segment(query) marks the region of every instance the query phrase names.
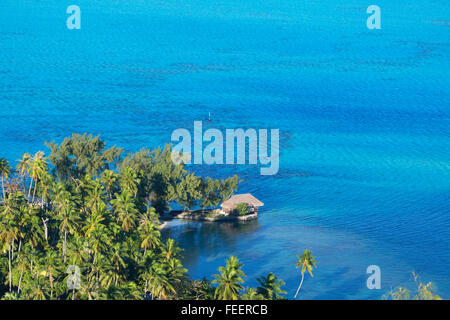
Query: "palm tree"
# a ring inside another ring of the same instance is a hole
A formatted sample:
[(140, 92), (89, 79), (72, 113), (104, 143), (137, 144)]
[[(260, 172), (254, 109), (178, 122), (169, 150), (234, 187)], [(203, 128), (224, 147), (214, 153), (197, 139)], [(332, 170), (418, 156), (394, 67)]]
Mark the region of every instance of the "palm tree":
[(26, 296), (27, 299), (32, 300), (46, 300), (47, 298), (46, 294), (45, 293), (46, 289), (45, 282), (45, 278), (41, 276), (39, 270), (35, 270), (35, 272), (33, 272), (33, 276), (28, 280), (27, 287), (28, 294)]
[(244, 300), (264, 300), (264, 296), (261, 294), (259, 294), (255, 288), (247, 288), (245, 293), (242, 295), (241, 299)]
[(100, 279), (104, 279), (106, 275), (104, 271), (107, 271), (107, 266), (109, 263), (108, 258), (101, 254), (95, 256), (93, 263), (89, 263), (89, 268), (90, 270), (86, 278), (86, 281), (83, 281), (82, 288), (83, 294), (87, 294), (89, 301), (93, 296), (98, 297), (99, 293), (100, 285)]
[(18, 282), (17, 294), (20, 294), (22, 288), (21, 287), (23, 276), (26, 267), (27, 269), (28, 265), (28, 261), (29, 263), (28, 254), (30, 252), (26, 252), (31, 249), (29, 248), (24, 248), (23, 253), (17, 259), (17, 263), (20, 267), (20, 274)]
[[(17, 160), (19, 162), (16, 168), (20, 175), (24, 177), (26, 174), (30, 174), (32, 161), (32, 156), (28, 153), (24, 153), (21, 159)], [(32, 187), (33, 179), (31, 179), (30, 184), (30, 186), (28, 190), (28, 199), (30, 196)]]
[(151, 289), (151, 293), (152, 301), (156, 296), (160, 299), (165, 299), (170, 292), (175, 293), (176, 291), (171, 283), (168, 278), (166, 269), (163, 264), (159, 263), (154, 263), (151, 267), (146, 270), (140, 277), (145, 281), (146, 285), (145, 292), (148, 285)]
[(135, 206), (133, 198), (129, 191), (125, 190), (120, 195), (116, 194), (116, 199), (112, 200), (111, 203), (114, 208), (114, 210), (117, 215), (117, 221), (121, 223), (122, 229), (126, 232), (128, 232), (135, 227), (135, 217), (138, 212)]
[(8, 161), (4, 158), (0, 158), (0, 173), (2, 185), (3, 199), (4, 201), (6, 198), (4, 183), (4, 179), (5, 181), (8, 177), (10, 173), (11, 168)]
[(94, 180), (91, 184), (90, 189), (88, 192), (87, 201), (86, 205), (90, 210), (92, 212), (96, 212), (105, 204), (104, 199), (104, 191), (99, 181), (100, 180)]
[(47, 164), (45, 156), (43, 152), (42, 151), (38, 151), (34, 156), (31, 163), (30, 172), (30, 176), (35, 182), (34, 190), (33, 193), (32, 202), (34, 202), (37, 187), (37, 183), (41, 180), (44, 173), (47, 169)]
[(53, 190), (55, 182), (52, 175), (49, 172), (45, 171), (42, 176), (41, 179), (39, 189), (39, 194), (41, 198), (41, 208), (44, 208), (44, 206), (48, 206), (50, 195), (52, 190)]
[(141, 292), (136, 284), (137, 283), (131, 282), (133, 281), (129, 281), (121, 285), (119, 289), (121, 293), (121, 299), (126, 300), (142, 300), (143, 298), (141, 294)]
[(3, 300), (20, 300), (20, 295), (18, 293), (14, 292), (6, 292), (2, 298), (0, 299)]
[(64, 234), (63, 243), (63, 256), (64, 262), (66, 262), (67, 240), (67, 233), (73, 234), (76, 232), (77, 224), (77, 220), (76, 213), (75, 209), (71, 203), (69, 203), (65, 206), (64, 206), (60, 212), (58, 217), (60, 221), (59, 228), (61, 234)]
[(140, 247), (144, 250), (144, 256), (148, 250), (147, 249), (156, 247), (160, 245), (160, 234), (159, 227), (152, 222), (151, 217), (147, 212), (141, 215), (139, 223), (138, 229), (141, 241)]
[(124, 256), (120, 243), (116, 243), (111, 247), (111, 251), (109, 255), (109, 258), (110, 264), (112, 268), (110, 272), (111, 279), (114, 281), (114, 285), (117, 287), (119, 282), (123, 277), (123, 270), (125, 269), (126, 265), (125, 261), (124, 260)]
[(13, 258), (14, 242), (18, 237), (18, 230), (17, 226), (13, 220), (14, 219), (9, 219), (4, 223), (0, 224), (0, 239), (3, 248), (8, 247), (8, 257), (9, 279), (9, 291), (12, 292), (12, 262)]
[(176, 243), (174, 239), (169, 238), (166, 243), (161, 249), (162, 252), (161, 253), (164, 260), (167, 261), (173, 258), (178, 258), (179, 256), (179, 252), (183, 250), (184, 249), (179, 248)]
[(2, 204), (0, 214), (0, 243), (2, 251), (5, 252), (7, 247), (8, 253), (9, 284), (9, 291), (12, 292), (12, 264), (14, 257), (14, 253), (15, 241), (18, 240), (21, 235), (21, 221), (20, 204), (23, 199), (20, 194), (16, 195), (11, 194)]
[(43, 231), (40, 225), (40, 219), (38, 215), (38, 209), (28, 205), (21, 205), (19, 210), (20, 214), (18, 217), (20, 217), (20, 228), (21, 232), (20, 236), (19, 251), (20, 253), (20, 244), (23, 238), (25, 244), (27, 244), (32, 248), (36, 247), (41, 242), (44, 237)]
[(89, 250), (87, 245), (87, 241), (85, 238), (81, 237), (72, 237), (74, 238), (67, 242), (66, 254), (68, 261), (69, 264), (72, 265), (80, 266), (84, 264), (88, 259)]
[(90, 238), (93, 233), (102, 225), (102, 222), (106, 219), (99, 213), (91, 213), (85, 218), (84, 225), (82, 228), (82, 232), (83, 230), (85, 238)]
[(311, 276), (312, 278), (313, 276), (312, 270), (313, 270), (314, 266), (315, 268), (317, 261), (313, 259), (315, 258), (312, 254), (310, 250), (306, 249), (303, 255), (299, 254), (297, 256), (299, 259), (296, 264), (296, 268), (300, 268), (301, 266), (301, 276), (302, 276), (300, 284), (294, 297), (294, 299), (296, 298), (301, 287), (304, 279), (304, 275), (307, 270)]
[(83, 300), (94, 300), (98, 298), (98, 293), (97, 282), (91, 279), (95, 279), (95, 275), (89, 274), (85, 281), (82, 281), (80, 289), (80, 299)]
[(43, 266), (44, 270), (43, 269), (42, 274), (48, 279), (50, 286), (50, 299), (53, 299), (54, 287), (55, 279), (61, 272), (60, 259), (56, 251), (47, 251), (46, 254), (44, 261), (45, 265)]
[(219, 267), (220, 274), (215, 274), (214, 276), (216, 279), (212, 281), (219, 284), (215, 291), (214, 298), (222, 300), (239, 300), (239, 291), (243, 289), (243, 286), (240, 284), (244, 282), (243, 277), (247, 276), (241, 269), (242, 265), (236, 257), (231, 256), (227, 262), (225, 267)]
[(265, 277), (260, 277), (256, 279), (260, 285), (257, 289), (257, 292), (262, 295), (267, 299), (272, 300), (278, 300), (284, 298), (279, 294), (286, 294), (286, 291), (282, 290), (281, 286), (285, 285), (285, 282), (279, 279), (271, 272)]
[(139, 182), (140, 184), (140, 179), (138, 178), (138, 174), (130, 167), (126, 167), (121, 170), (119, 178), (120, 182), (120, 184), (123, 190), (126, 190), (133, 194), (135, 198), (137, 196), (138, 188)]
[(175, 283), (179, 283), (186, 278), (186, 274), (185, 274), (188, 270), (182, 266), (181, 260), (173, 258), (168, 261), (165, 264), (168, 270), (168, 276), (171, 281)]
[(93, 252), (93, 264), (96, 264), (99, 256), (105, 253), (111, 245), (112, 243), (110, 235), (106, 227), (102, 223), (98, 223), (94, 230), (90, 233), (88, 240), (90, 247)]
[(109, 198), (111, 201), (116, 185), (117, 179), (117, 175), (114, 171), (110, 170), (105, 170), (102, 175), (100, 180), (104, 188), (105, 188)]

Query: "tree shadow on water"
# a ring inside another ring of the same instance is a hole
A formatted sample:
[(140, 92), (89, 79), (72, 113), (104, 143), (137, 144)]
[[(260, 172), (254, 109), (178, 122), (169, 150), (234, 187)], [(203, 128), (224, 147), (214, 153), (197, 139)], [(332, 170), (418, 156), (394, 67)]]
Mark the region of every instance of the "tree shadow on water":
[(246, 222), (206, 222), (182, 221), (177, 225), (162, 231), (162, 237), (164, 241), (171, 237), (185, 250), (181, 253), (184, 257), (183, 262), (187, 267), (196, 265), (203, 258), (215, 257), (225, 253), (234, 252), (237, 245), (241, 238), (247, 234), (253, 233), (259, 226), (258, 221), (254, 220)]

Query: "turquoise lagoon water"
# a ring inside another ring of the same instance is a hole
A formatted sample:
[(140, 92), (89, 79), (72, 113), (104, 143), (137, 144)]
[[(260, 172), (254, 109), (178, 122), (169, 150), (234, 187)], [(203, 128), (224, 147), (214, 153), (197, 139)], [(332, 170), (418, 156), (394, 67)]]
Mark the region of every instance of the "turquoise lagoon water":
[[(252, 193), (265, 203), (258, 221), (240, 225), (172, 222), (164, 235), (173, 237), (184, 247), (185, 263), (192, 277), (212, 276), (229, 255), (237, 255), (243, 262), (249, 285), (256, 285), (256, 277), (272, 271), (285, 280), (288, 293), (293, 296), (300, 274), (295, 268), (296, 254), (310, 248), (319, 262), (314, 278), (305, 279), (301, 299), (377, 299), (392, 286), (412, 284), (410, 272), (416, 270), (425, 281), (434, 281), (438, 294), (450, 298), (450, 153), (449, 149), (450, 125), (450, 5), (447, 0), (387, 1), (376, 1), (382, 11), (382, 30), (366, 29), (367, 1), (346, 1), (228, 0), (145, 1), (131, 0), (74, 1), (2, 0), (0, 5), (0, 155), (14, 161), (24, 153), (45, 149), (44, 141), (59, 141), (74, 132), (98, 133), (110, 144), (117, 144), (129, 151), (166, 144), (175, 128), (192, 128), (194, 120), (206, 120), (210, 111), (213, 119), (203, 126), (218, 128), (278, 128), (280, 132), (280, 170), (277, 175), (261, 177), (257, 166), (191, 166), (195, 172), (221, 178), (236, 172), (244, 179), (239, 191)], [(70, 31), (66, 27), (66, 7), (72, 4), (80, 5), (82, 12), (82, 29)], [(382, 274), (382, 290), (368, 290), (366, 286), (366, 267), (373, 264), (380, 265)]]

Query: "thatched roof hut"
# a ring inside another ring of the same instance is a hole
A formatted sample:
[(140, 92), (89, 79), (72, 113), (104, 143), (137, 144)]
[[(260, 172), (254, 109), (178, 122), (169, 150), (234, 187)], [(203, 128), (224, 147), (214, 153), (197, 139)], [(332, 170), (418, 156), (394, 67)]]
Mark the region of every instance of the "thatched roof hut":
[(222, 210), (226, 212), (230, 212), (234, 210), (239, 203), (244, 203), (251, 207), (255, 208), (256, 212), (258, 207), (264, 206), (264, 204), (249, 193), (245, 193), (247, 194), (240, 194), (234, 195), (227, 200), (225, 201), (221, 204)]

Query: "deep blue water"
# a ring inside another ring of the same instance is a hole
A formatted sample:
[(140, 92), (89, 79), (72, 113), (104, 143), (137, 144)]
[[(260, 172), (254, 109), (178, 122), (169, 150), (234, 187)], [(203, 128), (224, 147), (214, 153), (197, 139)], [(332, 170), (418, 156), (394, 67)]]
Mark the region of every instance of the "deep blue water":
[[(109, 144), (117, 144), (131, 151), (168, 143), (173, 129), (180, 128), (192, 129), (194, 120), (206, 120), (211, 111), (212, 121), (203, 125), (216, 128), (280, 128), (280, 170), (278, 175), (261, 177), (256, 166), (193, 166), (196, 172), (222, 178), (236, 172), (244, 179), (239, 191), (252, 193), (265, 203), (258, 221), (241, 225), (173, 222), (164, 234), (175, 238), (185, 249), (185, 263), (193, 277), (211, 276), (229, 255), (237, 255), (243, 262), (249, 285), (254, 285), (256, 277), (272, 270), (286, 281), (289, 295), (294, 294), (300, 274), (295, 268), (296, 254), (309, 247), (319, 262), (314, 278), (306, 277), (300, 298), (347, 299), (377, 299), (391, 287), (412, 284), (410, 272), (416, 270), (424, 281), (434, 281), (439, 295), (450, 298), (450, 107), (450, 5), (447, 0), (377, 1), (382, 11), (382, 30), (366, 29), (367, 1), (327, 1), (255, 0), (117, 1), (1, 0), (0, 8), (0, 155), (14, 161), (24, 152), (47, 151), (43, 141), (59, 141), (75, 132), (99, 133)], [(65, 9), (71, 4), (80, 5), (82, 12), (82, 30), (67, 30)], [(367, 290), (365, 269), (372, 264), (380, 265), (382, 274), (382, 290)]]

